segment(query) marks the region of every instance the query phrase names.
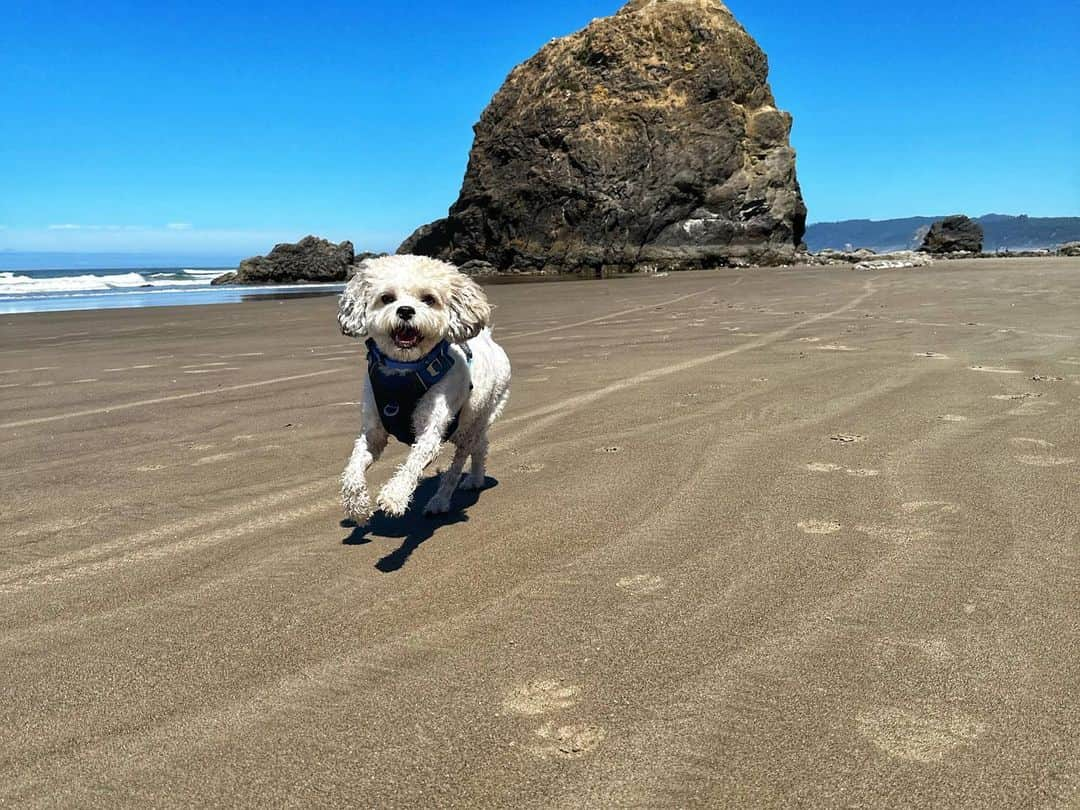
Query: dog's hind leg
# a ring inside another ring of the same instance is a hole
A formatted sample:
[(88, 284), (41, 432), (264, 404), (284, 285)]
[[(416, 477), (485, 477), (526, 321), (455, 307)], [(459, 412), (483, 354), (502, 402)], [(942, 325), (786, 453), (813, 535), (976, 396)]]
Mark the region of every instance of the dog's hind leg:
[(450, 467), (442, 473), (438, 489), (436, 493), (427, 503), (424, 510), (424, 515), (438, 515), (447, 513), (450, 508), (450, 502), (460, 480), (466, 462), (469, 456), (468, 447), (458, 446), (455, 451)]
[(471, 448), (471, 468), (470, 473), (462, 482), (461, 487), (466, 490), (479, 490), (485, 487), (485, 466), (489, 445), (486, 427)]

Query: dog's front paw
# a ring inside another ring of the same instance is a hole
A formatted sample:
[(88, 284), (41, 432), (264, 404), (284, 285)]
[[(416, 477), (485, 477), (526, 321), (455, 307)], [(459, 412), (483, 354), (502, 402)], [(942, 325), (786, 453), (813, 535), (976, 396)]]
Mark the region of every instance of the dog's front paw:
[(403, 516), (408, 508), (412, 492), (404, 491), (391, 481), (380, 492), (377, 499), (378, 508), (386, 514), (395, 517)]
[(485, 488), (486, 476), (476, 476), (472, 474), (467, 474), (462, 480), (460, 485), (461, 489), (468, 491), (478, 491)]
[(425, 516), (434, 516), (447, 514), (450, 510), (450, 498), (441, 496), (437, 494), (429, 500), (424, 509)]
[(366, 488), (356, 488), (344, 487), (341, 492), (342, 506), (346, 517), (361, 525), (367, 522), (373, 513), (369, 495)]

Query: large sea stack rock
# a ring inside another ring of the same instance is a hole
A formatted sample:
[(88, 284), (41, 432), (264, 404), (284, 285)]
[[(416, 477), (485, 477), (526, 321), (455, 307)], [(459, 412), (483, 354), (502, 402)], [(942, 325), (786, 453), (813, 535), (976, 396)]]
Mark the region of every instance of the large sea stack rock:
[(313, 236), (308, 236), (296, 243), (284, 243), (276, 245), (269, 255), (252, 257), (242, 261), (236, 273), (217, 279), (215, 283), (244, 284), (277, 283), (287, 284), (309, 282), (343, 282), (348, 279), (354, 260), (354, 249), (351, 242), (345, 241), (338, 244)]
[(924, 252), (938, 255), (962, 252), (967, 253), (981, 253), (983, 244), (984, 233), (980, 224), (966, 216), (954, 215), (933, 223), (928, 232), (920, 249)]
[(737, 263), (782, 263), (792, 260), (805, 231), (806, 210), (796, 177), (795, 154), (788, 142), (792, 116), (777, 109), (767, 80), (768, 58), (719, 0), (633, 0), (612, 17), (596, 20), (576, 34), (550, 42), (536, 55), (513, 70), (479, 120), (462, 190), (448, 217), (420, 228), (402, 244), (398, 252), (431, 255), (455, 262), (484, 261), (501, 270), (598, 271), (602, 269), (693, 268)]

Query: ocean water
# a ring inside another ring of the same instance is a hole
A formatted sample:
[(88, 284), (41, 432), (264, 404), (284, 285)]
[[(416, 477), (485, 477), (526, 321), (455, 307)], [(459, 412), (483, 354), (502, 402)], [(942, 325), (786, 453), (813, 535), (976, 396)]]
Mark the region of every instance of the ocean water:
[(336, 294), (344, 288), (344, 284), (272, 285), (212, 287), (210, 281), (231, 269), (195, 268), (149, 268), (145, 269), (35, 270), (0, 271), (0, 314), (77, 310), (231, 303), (285, 296)]

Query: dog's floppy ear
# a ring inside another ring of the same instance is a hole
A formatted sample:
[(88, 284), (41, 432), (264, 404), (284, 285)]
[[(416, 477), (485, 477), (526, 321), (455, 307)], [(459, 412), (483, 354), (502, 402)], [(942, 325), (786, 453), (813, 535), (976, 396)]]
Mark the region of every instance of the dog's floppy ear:
[(338, 322), (344, 335), (358, 338), (366, 336), (366, 314), (370, 285), (366, 277), (363, 265), (361, 265), (355, 275), (348, 283), (339, 300)]
[(462, 343), (476, 336), (489, 323), (492, 309), (482, 288), (472, 279), (461, 273), (454, 273), (450, 282), (450, 296), (448, 302), (449, 318), (448, 339), (455, 343)]

